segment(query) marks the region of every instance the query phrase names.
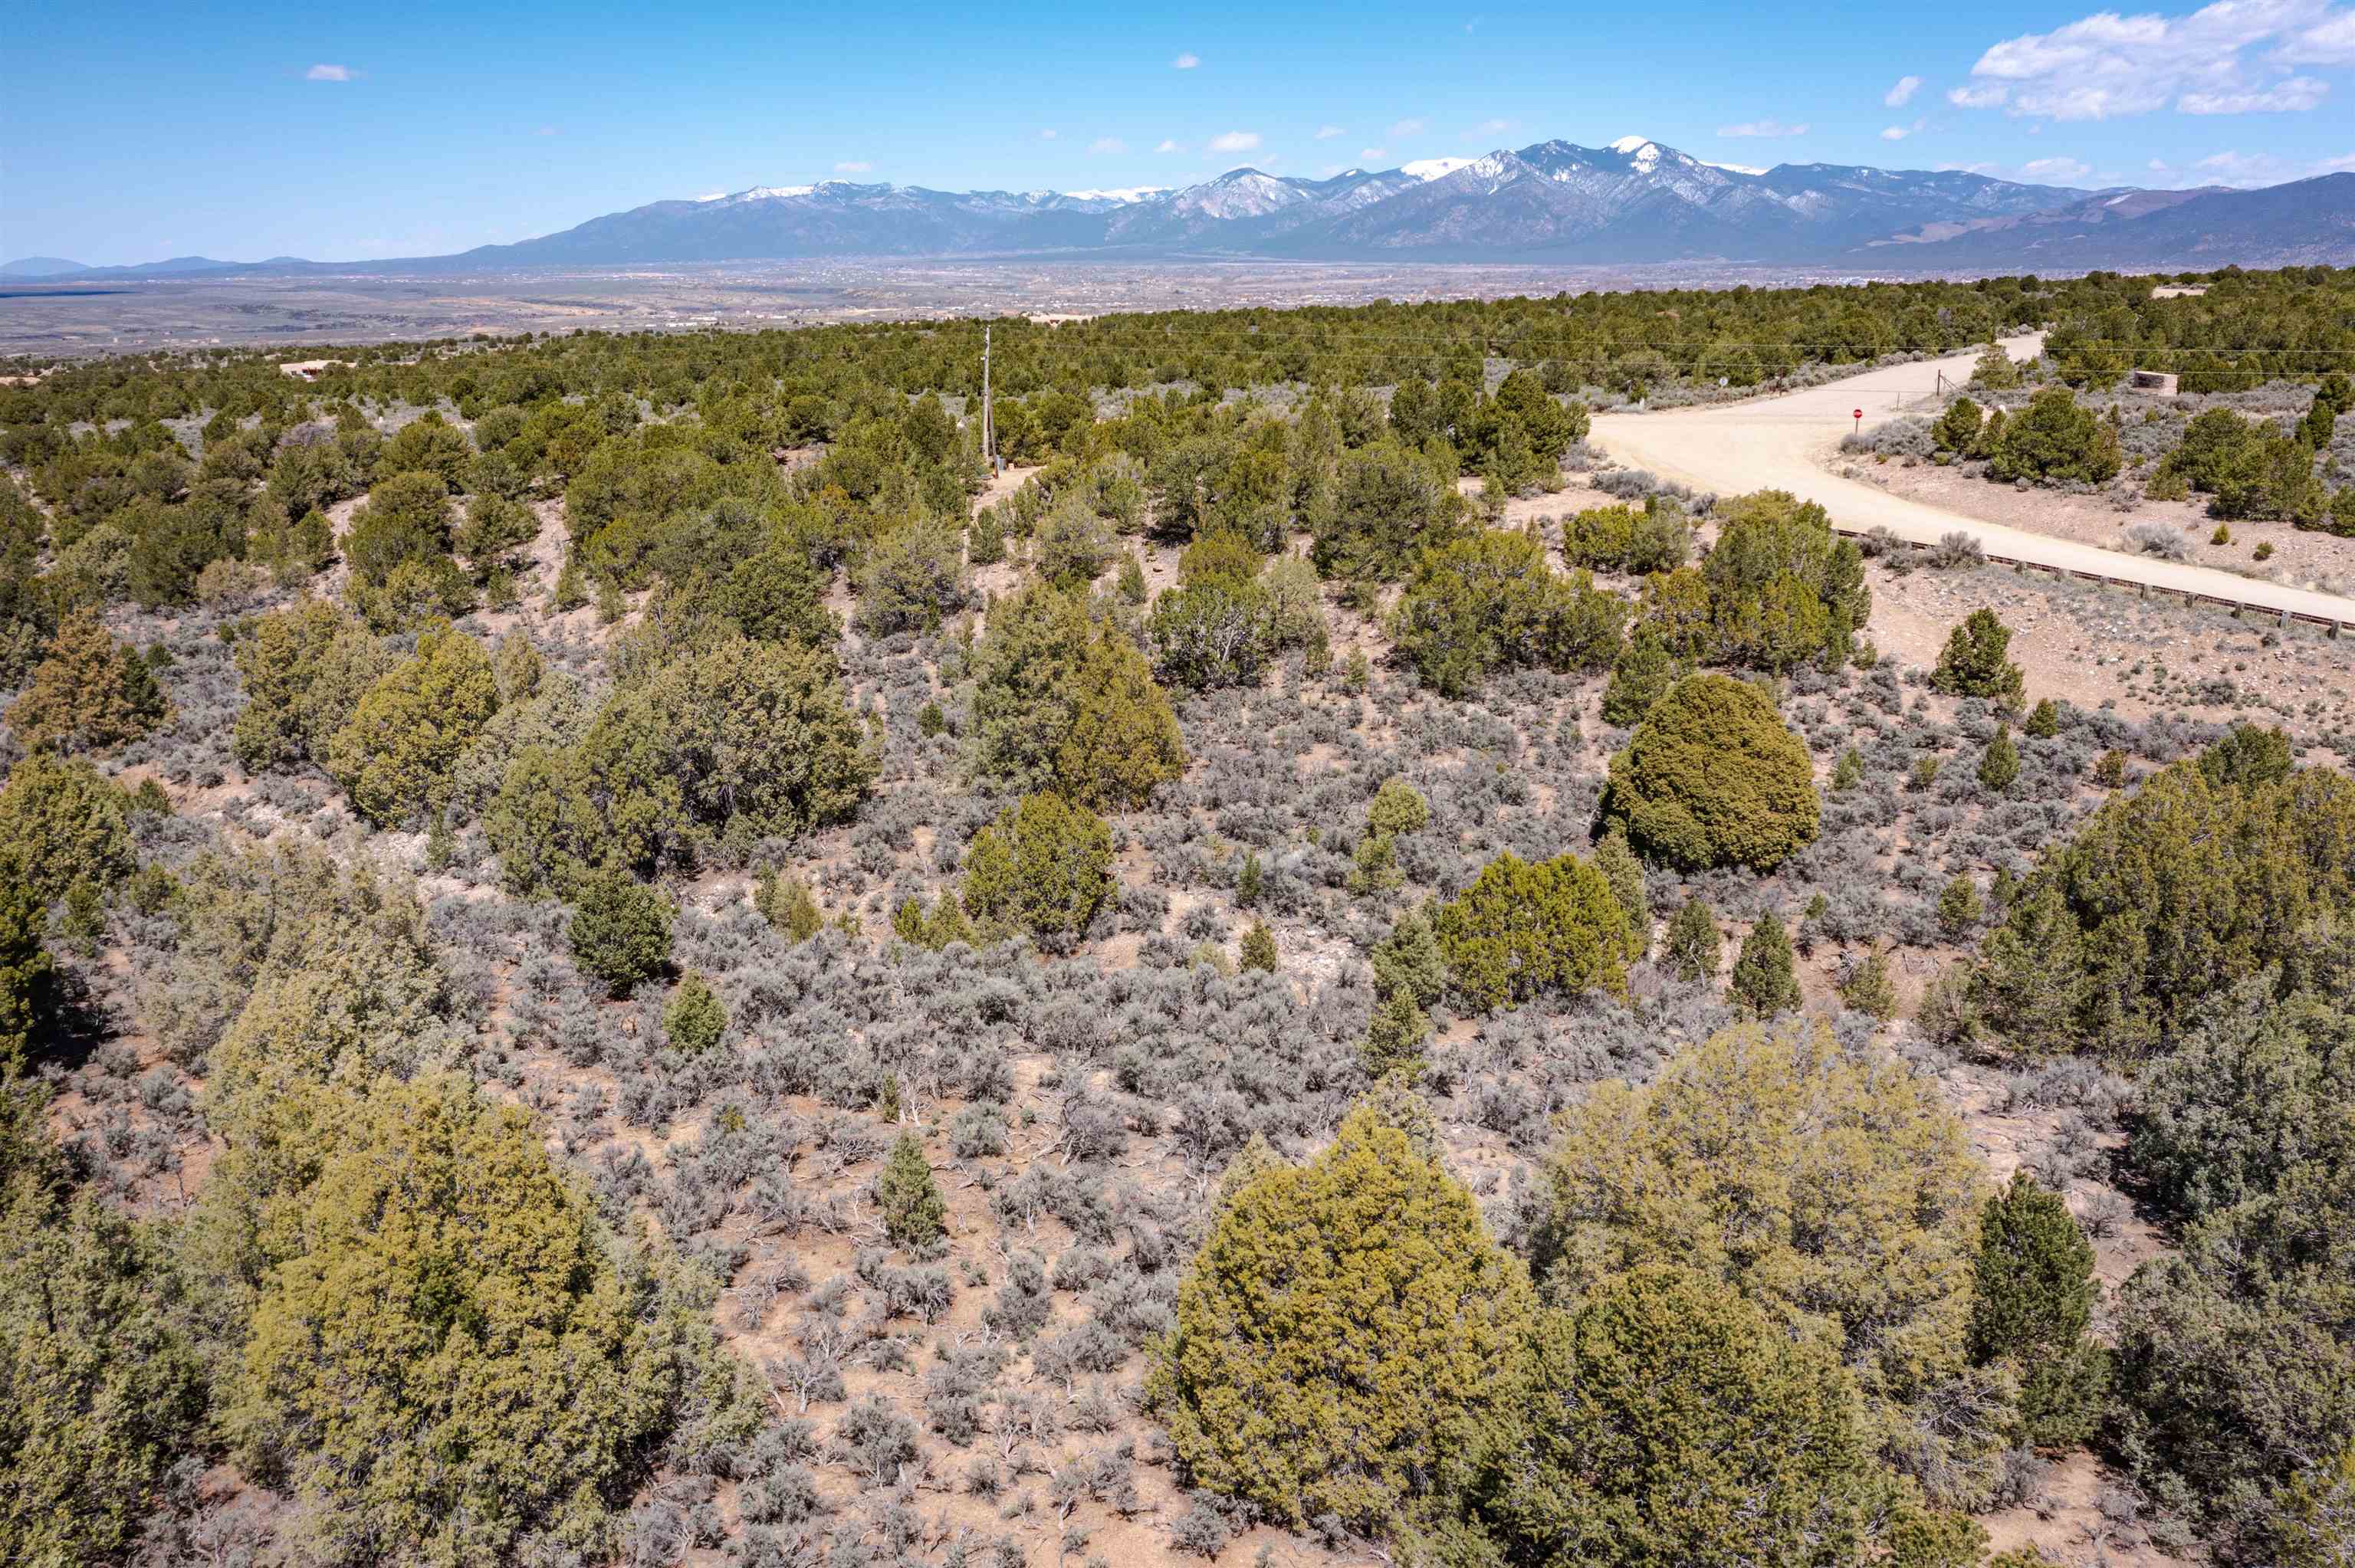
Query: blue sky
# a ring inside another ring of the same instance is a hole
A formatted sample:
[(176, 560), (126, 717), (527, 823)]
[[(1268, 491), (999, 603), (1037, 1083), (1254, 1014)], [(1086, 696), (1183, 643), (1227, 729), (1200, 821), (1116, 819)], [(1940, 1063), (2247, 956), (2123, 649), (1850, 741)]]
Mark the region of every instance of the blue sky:
[(1112, 188), (1178, 183), (1241, 164), (1303, 175), (1467, 154), (1557, 136), (1593, 146), (1634, 132), (1721, 163), (1845, 162), (1899, 167), (1963, 166), (2057, 185), (2264, 184), (2355, 164), (2355, 5), (2326, 0), (2248, 0), (2121, 16), (2068, 4), (1798, 5), (1774, 16), (1740, 0), (1655, 0), (1599, 8), (1405, 5), (1070, 8), (1027, 4), (836, 7), (816, 17), (779, 5), (506, 5), (80, 4), (16, 9), (0, 109), (0, 259), (39, 252), (101, 265), (195, 253), (241, 260), (284, 254), (335, 260), (436, 253), (541, 234), (650, 200), (836, 177), (963, 188)]

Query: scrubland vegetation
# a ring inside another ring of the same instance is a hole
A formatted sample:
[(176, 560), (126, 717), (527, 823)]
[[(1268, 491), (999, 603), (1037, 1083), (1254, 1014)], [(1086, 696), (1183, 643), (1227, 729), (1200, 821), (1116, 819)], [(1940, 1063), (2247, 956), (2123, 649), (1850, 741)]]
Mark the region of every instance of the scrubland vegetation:
[[(1991, 609), (1961, 617), (1932, 668), (1900, 668), (1874, 649), (1868, 550), (1788, 493), (1699, 498), (1615, 471), (1533, 524), (1506, 511), (1586, 470), (1590, 406), (1703, 397), (2061, 323), (1987, 461), (2033, 482), (2106, 480), (2134, 441), (2078, 402), (2123, 343), (2212, 399), (2303, 387), (2299, 463), (2329, 464), (2333, 355), (2355, 349), (2340, 274), (2218, 275), (2194, 298), (2111, 277), (996, 324), (996, 429), (1026, 473), (993, 476), (978, 450), (976, 325), (419, 344), (351, 353), (312, 386), (244, 355), (104, 361), (0, 390), (0, 669), (6, 736), (0, 821), (0, 1556), (30, 1563), (1094, 1563), (1150, 1552), (1268, 1563), (1369, 1548), (1422, 1564), (2035, 1564), (1978, 1521), (2038, 1500), (2052, 1466), (2097, 1457), (2109, 1529), (2228, 1563), (2331, 1564), (2355, 1546), (2355, 804), (2345, 736), (2120, 715), (2054, 700)], [(1998, 1181), (1954, 1090), (1976, 1073), (2051, 1128)], [(2248, 470), (2203, 411), (2160, 468), (2195, 485)], [(2096, 1266), (2131, 1222), (2151, 1245), (2105, 1286)], [(1959, 453), (1988, 440), (1951, 409), (1929, 440)]]

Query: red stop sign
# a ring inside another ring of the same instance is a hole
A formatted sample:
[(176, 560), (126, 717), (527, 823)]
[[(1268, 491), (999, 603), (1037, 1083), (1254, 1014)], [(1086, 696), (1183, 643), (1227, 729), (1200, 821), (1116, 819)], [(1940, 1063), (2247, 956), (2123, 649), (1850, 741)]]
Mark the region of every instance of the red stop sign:
[(1862, 411), (1860, 408), (1852, 410), (1852, 418), (1860, 420)]

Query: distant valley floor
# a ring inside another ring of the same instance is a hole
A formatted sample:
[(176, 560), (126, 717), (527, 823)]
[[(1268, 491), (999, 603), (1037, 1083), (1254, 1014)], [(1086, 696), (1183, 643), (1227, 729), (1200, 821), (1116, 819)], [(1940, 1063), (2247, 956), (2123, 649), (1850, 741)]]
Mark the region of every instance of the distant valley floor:
[(846, 321), (968, 317), (1006, 313), (1071, 317), (1125, 311), (1270, 307), (1530, 295), (1650, 287), (1786, 286), (1865, 281), (1856, 272), (1700, 262), (1612, 267), (1517, 264), (1343, 263), (1198, 259), (1139, 260), (1037, 259), (935, 260), (893, 259), (528, 269), (474, 275), (320, 274), (136, 281), (97, 290), (84, 284), (13, 287), (0, 293), (0, 356), (74, 357), (198, 346), (314, 345), (528, 332), (686, 330), (716, 326), (756, 330)]

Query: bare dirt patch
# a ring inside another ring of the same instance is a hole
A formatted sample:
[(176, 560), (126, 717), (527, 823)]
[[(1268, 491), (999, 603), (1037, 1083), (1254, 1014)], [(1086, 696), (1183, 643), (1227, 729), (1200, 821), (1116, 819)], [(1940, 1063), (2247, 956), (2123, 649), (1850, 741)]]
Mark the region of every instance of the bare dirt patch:
[[(2141, 498), (2128, 511), (2119, 511), (2105, 494), (2071, 494), (2033, 488), (2023, 490), (1918, 460), (1858, 461), (1852, 456), (1842, 460), (1838, 471), (1903, 497), (1975, 519), (2135, 555), (2140, 551), (2126, 534), (2137, 524), (2157, 524), (2182, 536), (2188, 561), (2265, 581), (2336, 592), (2355, 577), (2355, 540), (2296, 527), (2285, 522), (2242, 520), (2229, 524), (2230, 543), (2211, 543), (2217, 524), (2200, 501), (2165, 502)], [(2272, 545), (2271, 558), (2259, 564), (2254, 554), (2260, 544)]]

